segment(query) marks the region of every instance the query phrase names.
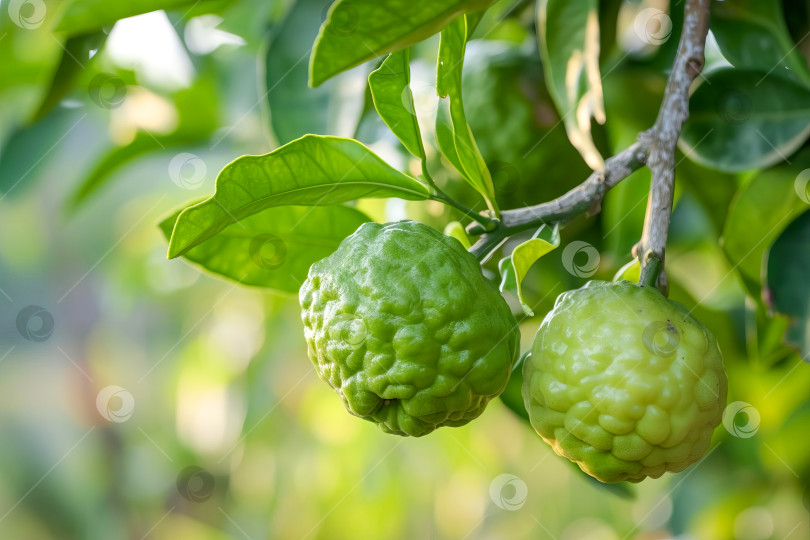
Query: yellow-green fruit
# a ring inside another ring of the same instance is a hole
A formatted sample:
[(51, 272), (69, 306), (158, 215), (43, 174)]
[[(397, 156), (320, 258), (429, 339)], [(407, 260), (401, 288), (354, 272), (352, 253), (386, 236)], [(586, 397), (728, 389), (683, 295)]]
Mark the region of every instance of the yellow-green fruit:
[(458, 241), (416, 221), (403, 221), (389, 224), (366, 223), (344, 241), (333, 255), (313, 264), (299, 294), (309, 355), (319, 376), (334, 389), (350, 413), (376, 423), (383, 431), (400, 435), (422, 436), (441, 426), (462, 426), (481, 414), (489, 401), (504, 391), (519, 350), (519, 333), (514, 317), (495, 286), (486, 280), (477, 261)]
[(553, 310), (545, 317), (535, 338), (531, 356), (525, 361), (523, 396), (533, 427), (556, 453), (578, 464), (583, 471), (603, 482), (640, 481), (647, 477), (657, 478), (667, 471), (679, 472), (702, 457), (709, 447), (713, 430), (720, 422), (727, 395), (727, 381), (720, 352), (714, 336), (679, 304), (668, 300), (655, 288), (636, 285), (627, 281), (611, 282), (592, 281), (582, 288), (564, 293), (558, 297)]

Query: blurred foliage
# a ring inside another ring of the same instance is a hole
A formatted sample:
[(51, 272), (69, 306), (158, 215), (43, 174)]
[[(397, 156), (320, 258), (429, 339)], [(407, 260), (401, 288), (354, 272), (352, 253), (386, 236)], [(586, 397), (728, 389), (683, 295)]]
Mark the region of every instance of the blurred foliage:
[[(244, 287), (209, 276), (180, 261), (166, 262), (166, 242), (179, 207), (214, 191), (216, 174), (240, 155), (266, 153), (307, 133), (356, 137), (393, 167), (417, 176), (420, 165), (377, 117), (365, 81), (380, 60), (371, 60), (312, 89), (306, 88), (310, 48), (331, 4), (327, 0), (133, 1), (1, 0), (0, 5), (0, 381), (0, 418), (7, 430), (0, 446), (0, 538), (523, 538), (805, 538), (810, 536), (810, 372), (807, 361), (808, 191), (807, 107), (810, 10), (797, 0), (714, 2), (707, 72), (696, 85), (693, 113), (677, 159), (678, 192), (667, 256), (671, 295), (714, 331), (725, 357), (733, 408), (715, 434), (713, 451), (695, 468), (613, 494), (559, 460), (522, 420), (518, 381), (474, 423), (419, 439), (395, 439), (350, 416), (314, 374), (306, 353), (295, 295)], [(548, 201), (580, 183), (591, 172), (566, 135), (564, 113), (554, 105), (537, 41), (534, 2), (501, 0), (485, 13), (466, 47), (461, 85), (464, 111), (502, 210)], [(594, 145), (604, 157), (624, 148), (653, 123), (679, 38), (683, 2), (629, 0), (599, 2), (599, 62), (607, 123), (591, 126)], [(277, 279), (289, 293), (312, 256), (288, 243), (288, 266), (274, 267), (273, 241), (250, 248), (256, 231), (286, 237), (304, 216), (299, 245), (327, 231), (333, 239), (316, 253), (326, 253), (362, 220), (419, 219), (441, 230), (464, 215), (439, 202), (366, 199), (344, 206), (290, 207), (254, 215), (187, 253), (192, 262), (234, 279), (234, 265), (251, 270), (253, 286)], [(521, 320), (523, 352), (558, 294), (593, 279), (610, 279), (629, 259), (643, 220), (650, 173), (641, 169), (606, 195), (599, 215), (575, 218), (562, 229), (560, 246), (536, 262), (523, 282), (522, 295), (535, 316), (523, 316), (516, 298), (506, 295)], [(478, 211), (486, 206), (436, 147), (436, 38), (399, 32), (389, 28), (410, 50), (410, 88), (430, 175), (447, 194)], [(526, 501), (509, 511), (516, 486), (492, 484), (505, 473), (527, 485)], [(653, 22), (671, 22), (670, 35), (645, 26), (644, 9), (664, 10)], [(595, 247), (597, 266), (586, 249), (567, 259), (563, 249), (577, 240)], [(222, 234), (243, 245), (236, 258), (215, 242)], [(504, 243), (502, 255), (533, 236), (528, 231)], [(354, 64), (383, 51), (361, 49)], [(497, 281), (497, 257), (484, 268)], [(433, 32), (449, 21), (432, 15)]]

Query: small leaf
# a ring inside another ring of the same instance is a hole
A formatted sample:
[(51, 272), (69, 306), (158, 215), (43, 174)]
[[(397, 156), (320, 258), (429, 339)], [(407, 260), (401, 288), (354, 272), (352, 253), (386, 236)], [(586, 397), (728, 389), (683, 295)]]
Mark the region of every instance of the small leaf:
[(594, 0), (539, 0), (537, 4), (537, 22), (539, 45), (550, 93), (566, 128), (570, 141), (590, 167), (595, 170), (604, 169), (604, 160), (594, 144), (590, 130), (591, 117), (601, 124), (605, 122), (601, 77), (599, 69), (599, 35), (598, 2)]
[(614, 276), (613, 281), (625, 280), (638, 283), (640, 276), (640, 263), (638, 258), (634, 258), (619, 269)]
[(726, 68), (710, 72), (690, 98), (690, 116), (683, 128), (680, 141), (682, 150), (691, 159), (706, 166), (729, 172), (737, 172), (767, 167), (788, 159), (804, 142), (810, 134), (810, 90), (796, 83), (773, 74), (768, 75), (764, 72)]
[(317, 206), (341, 203), (360, 198), (377, 198), (396, 197), (409, 200), (424, 200), (430, 197), (430, 190), (424, 184), (394, 169), (361, 143), (353, 140), (327, 136), (307, 135), (263, 156), (243, 156), (225, 167), (218, 176), (215, 195), (201, 203), (185, 209), (178, 218), (169, 246), (169, 257), (174, 258), (214, 236), (229, 225), (268, 208), (289, 205)]
[(413, 95), (409, 86), (410, 80), (409, 55), (408, 48), (390, 54), (380, 67), (369, 75), (369, 84), (375, 107), (380, 117), (397, 137), (411, 154), (420, 159), (425, 159), (425, 154), (415, 109)]
[(509, 257), (500, 261), (499, 268), (502, 276), (501, 291), (507, 289), (515, 292), (527, 317), (535, 315), (523, 298), (521, 283), (534, 263), (542, 257), (557, 248), (560, 244), (559, 225), (555, 224), (553, 228), (543, 225), (531, 239), (517, 246)]
[(310, 63), (310, 84), (315, 87), (339, 73), (373, 58), (408, 47), (425, 39), (438, 32), (447, 24), (459, 15), (489, 7), (496, 0), (337, 0), (332, 6), (315, 42)]
[[(449, 160), (458, 170), (462, 176), (485, 200), (490, 209), (497, 210), (495, 200), (494, 187), (490, 173), (474, 139), (471, 129), (468, 124), (463, 106), (462, 89), (462, 73), (466, 44), (468, 37), (468, 16), (453, 20), (441, 33), (437, 72), (437, 91), (443, 102), (438, 106), (449, 108), (449, 123), (442, 126), (443, 133), (437, 139), (443, 152), (447, 151)], [(452, 135), (453, 148), (448, 148), (448, 130)], [(446, 123), (447, 115), (441, 118), (442, 123)]]
[(771, 247), (767, 264), (768, 303), (778, 312), (787, 315), (791, 318), (791, 324), (785, 335), (785, 342), (799, 350), (805, 361), (810, 361), (810, 286), (810, 220), (810, 211), (805, 211), (782, 232)]
[[(371, 220), (361, 212), (347, 206), (333, 205), (317, 207), (279, 207), (253, 215), (227, 227), (216, 236), (186, 252), (184, 258), (208, 271), (243, 284), (264, 287), (294, 294), (306, 278), (310, 265), (335, 251), (343, 239), (351, 234), (362, 224)], [(170, 238), (180, 212), (178, 211), (160, 223), (160, 227), (166, 238)]]
[(467, 235), (465, 230), (461, 223), (457, 221), (452, 221), (447, 224), (444, 230), (444, 235), (452, 237), (456, 239), (463, 245), (465, 249), (469, 249), (471, 245), (469, 238)]

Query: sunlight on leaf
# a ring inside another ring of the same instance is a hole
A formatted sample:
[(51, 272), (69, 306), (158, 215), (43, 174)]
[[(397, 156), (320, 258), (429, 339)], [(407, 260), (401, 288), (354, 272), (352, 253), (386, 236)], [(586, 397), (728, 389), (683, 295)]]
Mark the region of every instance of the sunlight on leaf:
[(528, 316), (534, 316), (533, 312), (524, 299), (521, 285), (529, 270), (535, 262), (558, 247), (560, 243), (559, 225), (555, 223), (554, 227), (543, 226), (534, 234), (532, 238), (516, 247), (510, 256), (501, 260), (498, 267), (502, 277), (500, 291), (509, 290), (515, 294), (520, 302), (524, 312)]

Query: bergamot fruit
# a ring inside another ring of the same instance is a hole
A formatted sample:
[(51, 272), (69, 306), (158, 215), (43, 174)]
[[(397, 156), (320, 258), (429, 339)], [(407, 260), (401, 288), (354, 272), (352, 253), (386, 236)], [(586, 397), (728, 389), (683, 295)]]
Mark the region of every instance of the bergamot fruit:
[(566, 292), (559, 296), (552, 311), (543, 320), (534, 341), (531, 356), (525, 361), (523, 396), (534, 428), (556, 453), (578, 464), (583, 471), (603, 482), (640, 481), (647, 477), (658, 478), (666, 471), (679, 472), (697, 460), (708, 450), (713, 429), (720, 423), (727, 392), (727, 382), (721, 355), (714, 336), (679, 304), (669, 301), (655, 287), (639, 286), (628, 281), (610, 282), (593, 281), (580, 289)]
[(461, 426), (480, 415), (489, 401), (503, 392), (519, 350), (519, 334), (514, 317), (495, 287), (486, 280), (475, 257), (466, 251), (458, 241), (418, 222), (404, 221), (386, 224), (367, 223), (343, 241), (335, 254), (313, 264), (299, 294), (309, 355), (319, 376), (335, 390), (350, 413), (378, 424), (383, 431), (400, 435), (422, 436), (441, 426)]

